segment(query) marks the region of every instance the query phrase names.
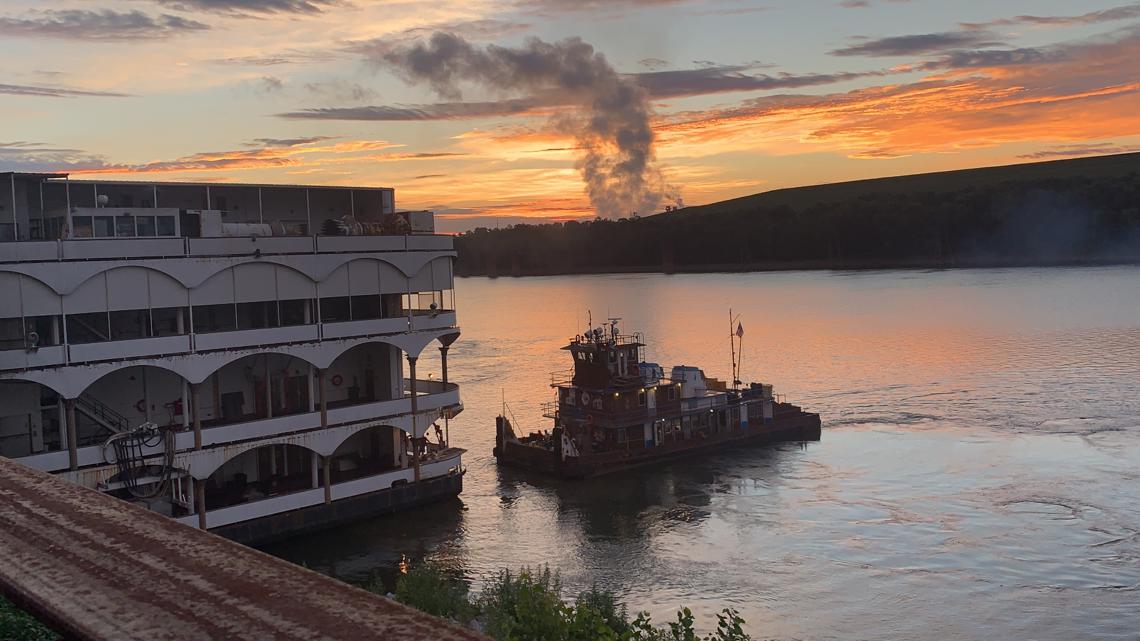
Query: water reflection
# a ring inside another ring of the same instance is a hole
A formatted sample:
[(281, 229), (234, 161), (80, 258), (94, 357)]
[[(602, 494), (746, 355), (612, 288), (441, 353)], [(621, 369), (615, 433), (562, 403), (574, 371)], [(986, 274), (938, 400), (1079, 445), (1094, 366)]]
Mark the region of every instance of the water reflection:
[[(740, 608), (757, 639), (1135, 639), (1140, 623), (1140, 482), (1140, 268), (754, 274), (461, 280), (457, 288), (463, 337), (451, 350), (451, 378), (461, 384), (466, 411), (452, 423), (452, 441), (469, 450), (462, 500), (387, 517), (272, 547), (272, 552), (330, 574), (361, 581), (381, 572), (391, 577), (401, 556), (438, 559), (475, 581), (501, 568), (547, 563), (560, 571), (570, 592), (596, 583), (622, 592), (634, 610), (649, 609), (659, 620), (679, 605), (689, 605), (706, 622), (725, 604)], [(745, 378), (774, 383), (778, 391), (824, 415), (823, 440), (807, 447), (737, 448), (682, 462), (579, 483), (544, 480), (497, 468), (490, 456), (499, 401), (505, 394), (524, 431), (546, 426), (538, 406), (549, 397), (549, 372), (569, 365), (559, 347), (582, 328), (585, 311), (624, 316), (626, 328), (645, 332), (650, 361), (699, 365), (724, 379), (729, 366), (726, 318), (728, 306), (745, 315)]]

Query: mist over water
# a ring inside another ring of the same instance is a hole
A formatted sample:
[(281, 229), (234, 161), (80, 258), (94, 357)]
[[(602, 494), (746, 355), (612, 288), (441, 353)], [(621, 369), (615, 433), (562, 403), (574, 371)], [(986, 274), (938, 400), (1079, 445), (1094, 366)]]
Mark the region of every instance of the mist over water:
[[(1140, 376), (1140, 268), (604, 276), (458, 280), (456, 294), (463, 337), (451, 348), (449, 378), (460, 383), (466, 409), (451, 425), (452, 443), (469, 449), (462, 499), (272, 546), (271, 552), (348, 580), (390, 579), (401, 556), (442, 560), (476, 581), (499, 568), (549, 563), (572, 592), (596, 582), (623, 594), (632, 610), (648, 609), (658, 621), (689, 604), (708, 630), (714, 612), (727, 605), (740, 609), (756, 639), (1135, 639), (1140, 626)], [(645, 332), (649, 361), (702, 366), (709, 375), (729, 378), (728, 307), (744, 316), (744, 379), (774, 383), (778, 393), (823, 415), (823, 439), (805, 446), (744, 447), (687, 461), (578, 483), (556, 482), (496, 468), (491, 455), (496, 415), (503, 393), (524, 429), (549, 428), (538, 407), (550, 398), (549, 373), (571, 365), (561, 346), (584, 327), (587, 308), (597, 320), (622, 315), (626, 330)], [(419, 367), (438, 376), (438, 354), (424, 354)]]

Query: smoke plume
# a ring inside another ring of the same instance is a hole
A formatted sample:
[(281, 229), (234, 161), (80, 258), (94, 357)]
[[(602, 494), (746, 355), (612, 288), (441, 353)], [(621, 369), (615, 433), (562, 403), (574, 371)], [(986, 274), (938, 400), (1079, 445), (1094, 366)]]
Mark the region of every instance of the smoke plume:
[(462, 99), (461, 85), (466, 83), (498, 94), (525, 93), (538, 99), (541, 104), (573, 106), (569, 112), (552, 116), (551, 123), (558, 131), (575, 136), (580, 154), (577, 166), (583, 178), (589, 199), (599, 216), (614, 218), (635, 213), (653, 213), (666, 197), (666, 186), (654, 159), (654, 135), (650, 123), (653, 113), (646, 91), (632, 79), (622, 76), (589, 44), (576, 37), (552, 43), (533, 38), (517, 49), (497, 46), (477, 47), (455, 34), (436, 32), (425, 42), (389, 46), (375, 52), (378, 63), (389, 68), (409, 83), (428, 83), (432, 90), (447, 100)]

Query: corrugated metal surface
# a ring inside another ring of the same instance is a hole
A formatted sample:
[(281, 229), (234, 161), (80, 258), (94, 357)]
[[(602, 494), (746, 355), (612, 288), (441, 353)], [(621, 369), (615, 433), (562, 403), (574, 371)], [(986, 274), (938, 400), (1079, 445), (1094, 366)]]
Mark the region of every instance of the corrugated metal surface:
[(177, 523), (160, 515), (0, 458), (0, 591), (72, 638), (96, 640), (126, 640), (301, 639), (310, 640), (389, 639), (402, 641), (484, 639), (481, 635), (252, 549)]

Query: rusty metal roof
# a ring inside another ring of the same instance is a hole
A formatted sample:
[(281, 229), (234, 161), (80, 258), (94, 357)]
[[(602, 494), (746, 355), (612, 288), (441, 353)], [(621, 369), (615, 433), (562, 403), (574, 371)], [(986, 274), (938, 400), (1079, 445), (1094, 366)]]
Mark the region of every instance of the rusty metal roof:
[(400, 641), (435, 640), (487, 640), (485, 636), (245, 546), (176, 522), (164, 516), (0, 457), (0, 592), (69, 638), (92, 640), (197, 640), (232, 639), (329, 640), (396, 639)]

